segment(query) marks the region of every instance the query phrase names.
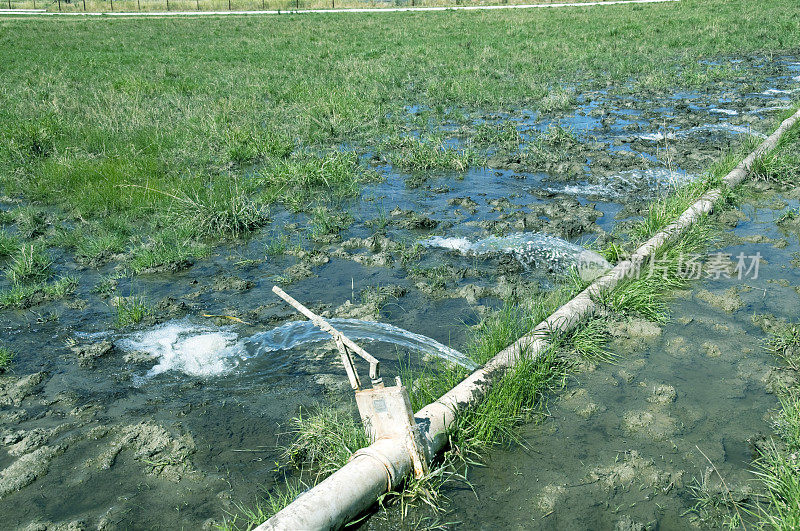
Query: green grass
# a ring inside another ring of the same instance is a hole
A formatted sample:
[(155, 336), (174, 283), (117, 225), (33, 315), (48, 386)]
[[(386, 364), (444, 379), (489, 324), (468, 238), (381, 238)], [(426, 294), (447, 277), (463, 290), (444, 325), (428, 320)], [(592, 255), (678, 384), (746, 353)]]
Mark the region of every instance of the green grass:
[(74, 293), (78, 285), (78, 281), (77, 277), (71, 276), (65, 276), (49, 283), (23, 284), (15, 284), (10, 288), (0, 292), (0, 309), (24, 309), (46, 301), (61, 300)]
[(350, 411), (344, 411), (326, 406), (322, 406), (312, 413), (304, 416), (302, 413), (293, 419), (291, 433), (292, 442), (284, 449), (284, 458), (299, 468), (310, 467), (318, 479), (326, 476), (343, 466), (355, 451), (370, 444), (360, 421), (355, 418)]
[(751, 170), (754, 178), (783, 185), (792, 185), (796, 184), (798, 174), (800, 174), (800, 129), (794, 127), (782, 137), (777, 147), (769, 152), (759, 157), (755, 160)]
[[(134, 248), (143, 235), (159, 240), (158, 232), (187, 231), (198, 244), (238, 236), (263, 225), (273, 204), (308, 211), (321, 199), (353, 197), (373, 174), (364, 170), (358, 158), (389, 144), (387, 158), (402, 168), (417, 171), (456, 169), (481, 164), (482, 156), (465, 147), (453, 147), (430, 124), (469, 121), (471, 111), (492, 112), (525, 107), (553, 113), (574, 106), (574, 83), (583, 89), (620, 87), (631, 79), (637, 90), (697, 86), (720, 80), (747, 78), (737, 67), (708, 64), (699, 60), (743, 54), (795, 52), (800, 22), (792, 0), (771, 0), (763, 2), (686, 0), (672, 4), (582, 9), (330, 16), (320, 15), (191, 19), (4, 19), (0, 20), (0, 64), (4, 64), (4, 82), (0, 97), (0, 188), (5, 195), (22, 197), (36, 207), (22, 207), (18, 222), (23, 237), (42, 237), (62, 219), (114, 219), (131, 229), (124, 248)], [(463, 146), (497, 142), (511, 150), (520, 140), (517, 132), (504, 128), (495, 135), (480, 128)], [(103, 241), (80, 256), (89, 261), (120, 248), (119, 241)], [(532, 145), (525, 155), (535, 164), (553, 156), (542, 146)], [(425, 110), (427, 119), (417, 123), (404, 109), (410, 104)], [(138, 269), (166, 262), (144, 250)]]
[(11, 262), (7, 269), (6, 276), (13, 284), (18, 285), (29, 283), (36, 283), (46, 281), (52, 274), (52, 261), (44, 248), (37, 244), (22, 244), (12, 257)]
[(152, 310), (143, 296), (133, 294), (127, 297), (120, 297), (115, 300), (115, 320), (117, 328), (122, 328), (139, 323), (152, 314)]
[(800, 323), (781, 323), (771, 331), (766, 344), (768, 350), (780, 358), (790, 367), (796, 371), (800, 371)]
[(20, 247), (18, 238), (14, 236), (10, 235), (4, 231), (0, 231), (0, 259), (6, 258), (13, 255)]
[(351, 224), (353, 220), (352, 216), (346, 211), (339, 211), (321, 206), (317, 206), (310, 212), (310, 236), (312, 240), (319, 241), (324, 241), (337, 238), (339, 234)]
[[(774, 417), (774, 428), (778, 438), (761, 451), (754, 464), (756, 474), (765, 494), (751, 511), (757, 519), (761, 529), (787, 530), (800, 528), (800, 389), (795, 386), (779, 391), (780, 408)], [(791, 324), (781, 323), (770, 332), (766, 347), (784, 361), (792, 370), (797, 371), (800, 358), (800, 323)]]
[(17, 209), (16, 214), (16, 221), (19, 234), (24, 238), (28, 239), (37, 238), (44, 235), (47, 230), (47, 217), (44, 211), (28, 206)]
[(0, 374), (8, 371), (14, 359), (14, 353), (10, 350), (4, 346), (0, 346)]
[(779, 397), (781, 408), (775, 420), (775, 429), (778, 434), (785, 443), (789, 452), (795, 452), (800, 450), (800, 389), (794, 388), (789, 388)]
[(159, 271), (176, 271), (189, 266), (195, 258), (207, 257), (210, 253), (209, 246), (191, 237), (191, 229), (180, 228), (178, 229), (166, 229), (154, 235), (130, 250), (129, 265), (135, 274)]
[(215, 181), (210, 185), (191, 191), (185, 191), (179, 196), (174, 196), (175, 201), (169, 211), (170, 223), (178, 226), (190, 228), (194, 237), (203, 238), (237, 237), (263, 226), (268, 220), (268, 211), (266, 206), (252, 200), (233, 182), (225, 182)]
[(432, 170), (449, 170), (462, 172), (472, 166), (482, 164), (482, 158), (475, 152), (469, 148), (462, 148), (450, 145), (440, 136), (427, 136), (423, 137), (407, 136), (399, 136), (388, 140), (381, 146), (380, 151), (388, 153), (387, 158), (394, 166), (404, 170), (418, 172)]
[[(223, 11), (230, 10), (239, 11), (264, 9), (285, 11), (296, 9), (365, 8), (382, 8), (400, 6), (457, 6), (466, 4), (465, 0), (398, 0), (391, 2), (372, 0), (205, 0), (116, 0), (112, 2), (105, 0), (72, 0), (69, 4), (65, 1), (48, 3), (44, 3), (40, 0), (9, 0), (13, 9), (31, 8), (46, 9), (51, 12), (152, 12), (175, 11)], [(480, 1), (480, 5), (526, 4), (527, 0)], [(541, 0), (537, 3), (553, 3), (557, 0)], [(7, 1), (3, 6), (8, 7)]]
[(800, 528), (800, 464), (797, 459), (797, 451), (792, 455), (787, 455), (784, 450), (780, 450), (773, 444), (763, 451), (756, 463), (756, 474), (766, 492), (766, 498), (756, 511), (761, 529), (771, 529), (785, 531), (794, 530)]
[(301, 481), (287, 480), (281, 488), (267, 491), (256, 499), (254, 503), (249, 505), (241, 504), (234, 504), (237, 513), (232, 513), (216, 528), (224, 531), (245, 530), (250, 530), (256, 527), (287, 505), (303, 492), (308, 487)]
[(517, 150), (523, 142), (523, 138), (514, 121), (504, 121), (497, 124), (489, 124), (485, 123), (481, 124), (475, 128), (475, 132), (472, 138), (472, 143), (479, 147), (491, 148), (513, 152)]

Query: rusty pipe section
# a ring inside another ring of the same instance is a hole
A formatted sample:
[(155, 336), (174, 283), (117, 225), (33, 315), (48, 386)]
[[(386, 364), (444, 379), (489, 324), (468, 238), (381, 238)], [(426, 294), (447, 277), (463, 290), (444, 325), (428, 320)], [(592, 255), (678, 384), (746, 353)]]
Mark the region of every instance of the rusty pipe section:
[[(435, 402), (426, 406), (414, 415), (419, 426), (429, 460), (445, 447), (449, 428), (458, 414), (482, 400), (492, 384), (523, 356), (536, 357), (546, 350), (550, 334), (571, 332), (597, 309), (595, 301), (598, 296), (611, 290), (666, 244), (673, 241), (704, 216), (712, 211), (715, 203), (722, 195), (722, 190), (714, 189), (707, 192), (683, 212), (681, 216), (640, 246), (629, 259), (621, 262), (534, 328), (531, 332), (497, 354), (483, 367), (475, 371)], [(257, 531), (276, 530), (318, 530), (339, 528), (375, 503), (378, 497), (397, 485), (412, 469), (411, 457), (402, 441), (382, 438), (366, 448), (356, 452), (349, 463), (316, 486), (302, 494), (284, 509), (258, 527)], [(777, 130), (723, 179), (725, 186), (734, 187), (743, 181), (757, 158), (777, 146), (779, 140), (800, 118), (800, 110), (782, 122)]]

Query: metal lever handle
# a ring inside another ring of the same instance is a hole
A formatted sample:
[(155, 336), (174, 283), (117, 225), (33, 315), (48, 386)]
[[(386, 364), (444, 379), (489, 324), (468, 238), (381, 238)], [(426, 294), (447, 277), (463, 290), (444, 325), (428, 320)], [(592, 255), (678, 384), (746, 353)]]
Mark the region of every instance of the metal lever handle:
[(272, 291), (310, 320), (319, 328), (332, 336), (336, 342), (342, 356), (343, 363), (352, 387), (356, 390), (361, 389), (360, 380), (350, 355), (350, 351), (354, 352), (370, 364), (369, 374), (373, 387), (382, 387), (383, 383), (380, 374), (380, 362), (324, 319), (310, 310), (277, 286), (273, 286)]

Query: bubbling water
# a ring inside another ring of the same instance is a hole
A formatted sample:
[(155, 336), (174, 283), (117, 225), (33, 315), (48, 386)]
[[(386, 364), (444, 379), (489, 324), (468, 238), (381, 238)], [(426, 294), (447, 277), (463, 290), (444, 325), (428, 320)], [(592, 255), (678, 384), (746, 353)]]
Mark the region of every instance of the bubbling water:
[(478, 256), (499, 253), (511, 255), (526, 267), (545, 267), (553, 271), (565, 271), (570, 267), (575, 266), (581, 275), (593, 278), (598, 271), (603, 271), (611, 267), (607, 260), (599, 254), (560, 238), (551, 235), (525, 232), (526, 233), (515, 233), (504, 236), (492, 236), (473, 242), (465, 238), (444, 237), (436, 236), (421, 241), (422, 246), (435, 247), (456, 251), (462, 254)]
[(627, 170), (602, 178), (598, 183), (579, 183), (552, 185), (543, 188), (546, 192), (570, 195), (581, 197), (601, 197), (607, 199), (621, 199), (635, 194), (640, 196), (643, 192), (653, 194), (670, 187), (694, 180), (695, 176), (691, 174), (666, 168), (650, 168), (641, 170)]

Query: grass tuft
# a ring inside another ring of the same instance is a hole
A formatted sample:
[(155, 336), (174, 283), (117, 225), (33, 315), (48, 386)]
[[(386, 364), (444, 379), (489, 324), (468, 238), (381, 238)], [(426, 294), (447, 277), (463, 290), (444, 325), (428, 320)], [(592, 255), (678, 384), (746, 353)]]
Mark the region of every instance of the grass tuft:
[(228, 531), (251, 530), (267, 520), (285, 507), (301, 494), (307, 487), (301, 480), (284, 482), (281, 487), (266, 491), (264, 496), (258, 498), (255, 503), (249, 506), (242, 504), (234, 504), (238, 513), (230, 514), (230, 519), (226, 518), (222, 525), (216, 528), (222, 531)]
[(476, 146), (511, 152), (516, 151), (520, 146), (523, 140), (522, 136), (515, 123), (511, 121), (504, 121), (497, 124), (493, 124), (483, 123), (476, 127), (475, 133), (471, 140)]
[(14, 358), (14, 353), (10, 350), (4, 346), (0, 346), (0, 374), (8, 371)]
[(0, 258), (4, 258), (12, 256), (19, 248), (19, 240), (14, 236), (10, 235), (4, 231), (0, 231)]
[(311, 239), (317, 241), (329, 241), (338, 237), (340, 233), (352, 223), (353, 219), (351, 215), (345, 211), (335, 211), (323, 206), (318, 206), (312, 209), (309, 222)]
[(766, 345), (768, 350), (785, 361), (793, 370), (800, 371), (800, 323), (781, 323), (770, 330)]
[(34, 283), (46, 281), (52, 274), (51, 266), (52, 262), (49, 256), (41, 245), (33, 244), (23, 244), (13, 256), (12, 261), (7, 272), (7, 277), (13, 284), (17, 285), (29, 283)]
[(166, 270), (176, 271), (187, 267), (192, 264), (192, 259), (207, 256), (210, 251), (209, 247), (193, 238), (191, 230), (178, 228), (171, 230), (167, 230), (155, 234), (152, 238), (131, 250), (129, 263), (132, 270), (137, 274), (142, 273)]
[(152, 314), (152, 310), (144, 297), (137, 295), (132, 295), (127, 297), (120, 297), (115, 300), (115, 323), (118, 328), (122, 328), (139, 323)]
[(760, 529), (770, 529), (784, 531), (800, 529), (800, 464), (797, 447), (790, 453), (780, 448), (772, 441), (765, 449), (761, 450), (760, 455), (755, 462), (755, 473), (766, 494), (765, 499), (758, 504), (754, 512), (759, 519)]
[(293, 419), (291, 433), (292, 441), (284, 450), (284, 458), (299, 468), (311, 467), (318, 478), (327, 476), (345, 464), (356, 450), (368, 445), (369, 441), (361, 424), (350, 412), (346, 412), (326, 406), (321, 407), (309, 415), (300, 414)]
[(482, 164), (484, 160), (469, 148), (458, 148), (449, 144), (440, 136), (419, 137), (411, 136), (399, 136), (386, 141), (380, 151), (389, 152), (388, 159), (392, 164), (401, 169), (418, 172), (428, 170), (449, 170), (463, 172), (469, 167)]
[(33, 239), (44, 235), (47, 231), (47, 217), (44, 211), (28, 206), (17, 210), (16, 214), (17, 230), (22, 237), (28, 239)]
[(268, 219), (268, 212), (266, 208), (258, 204), (233, 186), (218, 185), (201, 188), (191, 193), (186, 193), (178, 197), (170, 213), (170, 218), (176, 223), (191, 230), (196, 237), (218, 239), (225, 237), (237, 237), (252, 231), (264, 225)]
[(9, 290), (0, 291), (0, 309), (12, 308), (17, 309), (24, 309), (44, 302), (63, 299), (72, 294), (78, 286), (78, 282), (77, 277), (71, 276), (64, 276), (52, 283), (26, 284), (15, 284)]
[(557, 88), (549, 91), (539, 102), (539, 110), (546, 113), (566, 110), (574, 106), (577, 102), (574, 91)]

